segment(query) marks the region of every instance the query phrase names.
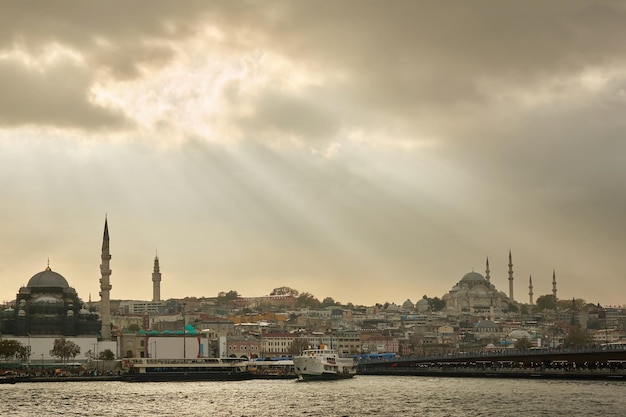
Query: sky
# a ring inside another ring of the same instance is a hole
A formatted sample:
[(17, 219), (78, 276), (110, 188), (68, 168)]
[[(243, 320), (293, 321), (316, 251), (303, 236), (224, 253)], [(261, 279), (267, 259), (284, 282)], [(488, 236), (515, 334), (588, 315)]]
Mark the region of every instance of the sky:
[(271, 1), (114, 0), (105, 2), (8, 0), (0, 4), (0, 301), (14, 300), (21, 285), (48, 266), (65, 277), (83, 300), (99, 300), (100, 257), (105, 217), (110, 232), (112, 299), (151, 300), (153, 260), (161, 260), (161, 298), (211, 297), (230, 289), (249, 297), (266, 295), (281, 285), (344, 303), (367, 305), (442, 296), (469, 271), (484, 273), (488, 256), (493, 285), (508, 294), (508, 253), (512, 251), (515, 300), (528, 303), (528, 281), (532, 275), (534, 298), (551, 293), (554, 270), (560, 299), (580, 298), (604, 305), (626, 305), (626, 48), (626, 5), (621, 1), (564, 0), (542, 1), (427, 1), (411, 0)]

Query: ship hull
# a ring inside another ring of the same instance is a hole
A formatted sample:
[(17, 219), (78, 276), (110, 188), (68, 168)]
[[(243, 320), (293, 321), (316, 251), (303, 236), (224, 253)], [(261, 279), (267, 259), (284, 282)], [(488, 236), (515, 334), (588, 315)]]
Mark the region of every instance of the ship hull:
[(253, 379), (254, 375), (249, 372), (238, 372), (234, 373), (224, 372), (150, 372), (146, 373), (140, 373), (134, 374), (130, 373), (123, 376), (123, 380), (129, 382), (166, 382), (189, 381), (239, 381)]

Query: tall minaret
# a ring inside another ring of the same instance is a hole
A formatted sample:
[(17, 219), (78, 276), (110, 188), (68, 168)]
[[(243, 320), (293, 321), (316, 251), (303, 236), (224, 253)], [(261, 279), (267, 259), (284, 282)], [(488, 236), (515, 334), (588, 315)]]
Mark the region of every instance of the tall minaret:
[(160, 271), (158, 255), (154, 258), (154, 266), (152, 275), (153, 287), (153, 297), (152, 302), (160, 302), (160, 289), (161, 275)]
[(552, 291), (555, 303), (557, 302), (557, 285), (556, 281), (555, 270), (553, 270), (552, 289)]
[(486, 261), (486, 273), (485, 277), (488, 283), (490, 283), (490, 274), (489, 261), (487, 256)]
[(100, 267), (101, 273), (100, 286), (100, 290), (101, 303), (100, 307), (101, 325), (101, 338), (108, 341), (111, 337), (111, 324), (110, 291), (112, 287), (110, 284), (110, 279), (111, 271), (109, 265), (111, 257), (109, 250), (109, 244), (108, 221), (105, 216), (105, 222), (101, 257), (102, 261)]
[(532, 305), (533, 303), (533, 290), (532, 275), (530, 275), (529, 280), (529, 304)]
[(513, 290), (513, 279), (514, 281), (513, 274), (513, 267), (512, 260), (511, 251), (509, 251), (509, 263), (508, 265), (509, 269), (508, 273), (509, 287), (509, 297), (511, 301), (514, 301)]

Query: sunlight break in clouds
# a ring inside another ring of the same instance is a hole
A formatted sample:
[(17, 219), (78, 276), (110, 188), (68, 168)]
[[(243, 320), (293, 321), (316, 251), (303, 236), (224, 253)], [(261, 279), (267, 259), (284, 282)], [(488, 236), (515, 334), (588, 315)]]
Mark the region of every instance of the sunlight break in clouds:
[(237, 120), (256, 117), (256, 101), (262, 92), (273, 89), (281, 89), (285, 94), (296, 95), (309, 86), (321, 83), (324, 75), (317, 73), (314, 78), (311, 73), (285, 58), (266, 50), (250, 49), (234, 53), (223, 45), (223, 34), (214, 29), (204, 31), (201, 35), (181, 45), (175, 45), (176, 55), (170, 65), (157, 69), (146, 69), (140, 78), (120, 81), (102, 74), (93, 90), (98, 104), (122, 112), (141, 127), (144, 135), (151, 138), (156, 135), (161, 140), (173, 140), (179, 142), (189, 137), (197, 137), (210, 142), (227, 143), (244, 139), (274, 141), (272, 129), (257, 131), (254, 138), (237, 126)]

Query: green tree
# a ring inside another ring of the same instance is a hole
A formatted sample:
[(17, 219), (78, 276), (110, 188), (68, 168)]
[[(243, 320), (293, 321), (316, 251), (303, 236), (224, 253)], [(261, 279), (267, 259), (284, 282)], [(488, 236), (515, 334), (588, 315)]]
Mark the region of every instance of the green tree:
[(322, 301), (321, 303), (323, 307), (336, 306), (334, 305), (338, 305), (332, 297), (325, 297)]
[(296, 300), (296, 307), (301, 308), (318, 308), (321, 306), (321, 302), (311, 294), (307, 292), (304, 292), (299, 295)]
[(227, 292), (222, 292), (218, 293), (217, 302), (219, 304), (226, 304), (230, 301), (236, 300), (239, 296), (238, 292), (234, 290), (231, 290)]
[(562, 310), (570, 309), (571, 310), (577, 311), (581, 310), (585, 307), (587, 303), (584, 299), (579, 299), (574, 298), (567, 300), (569, 299), (559, 300), (557, 302), (557, 307)]
[(427, 298), (428, 303), (431, 311), (436, 312), (443, 310), (445, 307), (445, 302), (437, 297), (432, 297), (434, 298)]
[(128, 326), (128, 330), (131, 332), (135, 333), (139, 331), (140, 330), (140, 326), (136, 323), (132, 323)]
[(536, 307), (538, 311), (549, 310), (556, 310), (556, 303), (553, 295), (549, 294), (547, 295), (543, 295), (538, 297), (536, 301)]
[(111, 360), (115, 359), (115, 354), (109, 349), (105, 349), (104, 351), (100, 352), (99, 359), (104, 360)]
[(284, 287), (279, 287), (272, 290), (272, 291), (269, 296), (282, 295), (291, 295), (295, 297), (298, 297), (299, 293), (299, 291), (286, 286), (282, 286)]
[(17, 358), (20, 351), (23, 345), (19, 342), (15, 340), (0, 340), (0, 357), (6, 360)]
[(60, 358), (65, 361), (71, 358), (75, 358), (80, 352), (80, 347), (73, 342), (67, 340), (63, 337), (57, 338), (54, 341), (52, 350), (50, 350), (50, 355), (56, 357)]

